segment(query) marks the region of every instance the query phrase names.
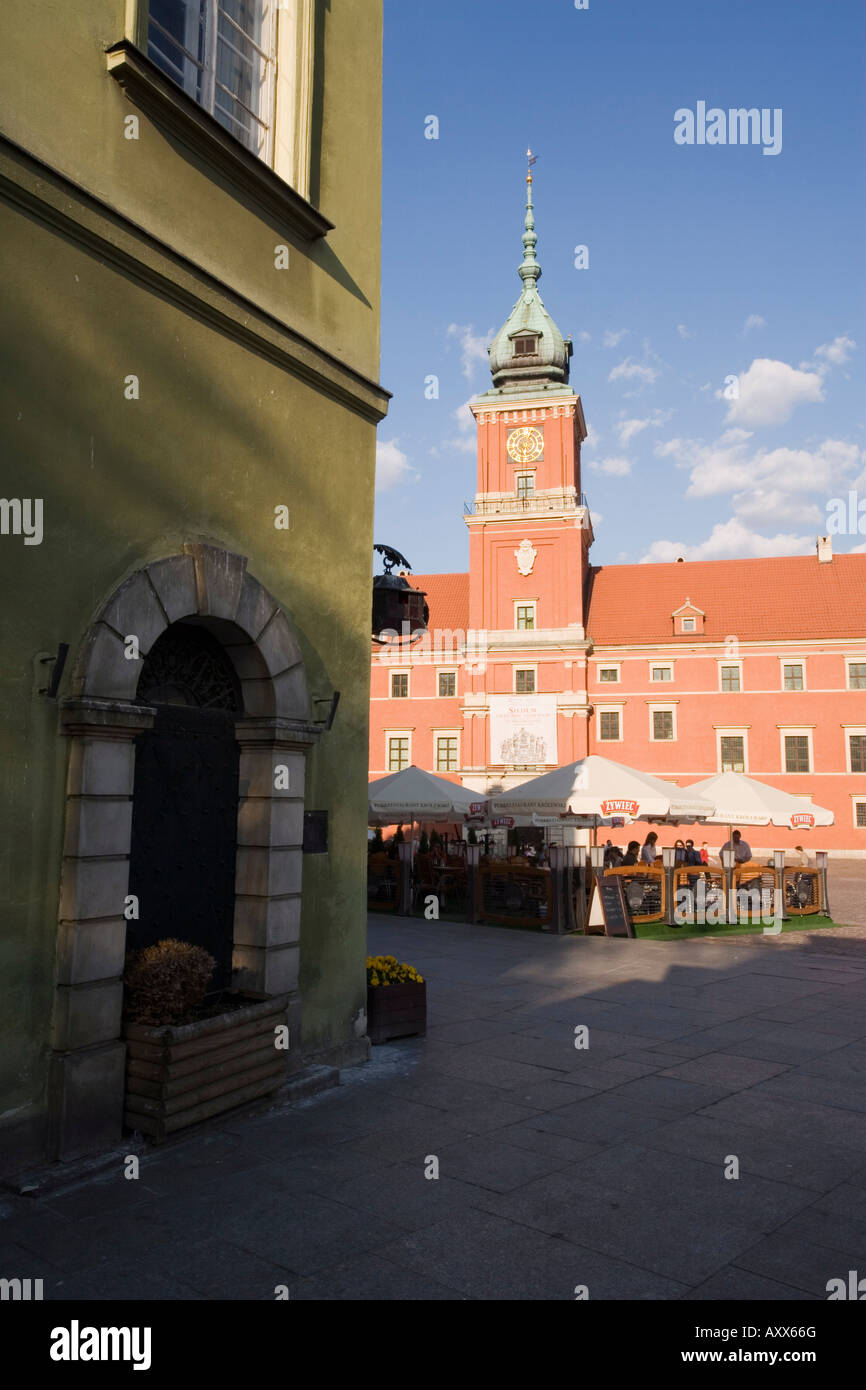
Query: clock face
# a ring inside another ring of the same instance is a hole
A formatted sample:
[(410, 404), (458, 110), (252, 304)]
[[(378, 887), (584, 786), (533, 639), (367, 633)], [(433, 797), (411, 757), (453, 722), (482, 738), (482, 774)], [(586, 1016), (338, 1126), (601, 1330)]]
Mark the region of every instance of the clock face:
[(543, 436), (538, 429), (531, 427), (522, 427), (512, 430), (509, 434), (507, 440), (507, 451), (510, 457), (514, 462), (523, 464), (538, 460), (543, 453), (544, 443)]

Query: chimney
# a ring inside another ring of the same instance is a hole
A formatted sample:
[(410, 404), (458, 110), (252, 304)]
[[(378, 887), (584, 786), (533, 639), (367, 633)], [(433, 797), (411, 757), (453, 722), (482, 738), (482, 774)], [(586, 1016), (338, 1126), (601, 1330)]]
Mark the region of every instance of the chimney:
[(829, 536), (819, 536), (816, 543), (818, 563), (830, 563), (832, 560), (832, 538)]

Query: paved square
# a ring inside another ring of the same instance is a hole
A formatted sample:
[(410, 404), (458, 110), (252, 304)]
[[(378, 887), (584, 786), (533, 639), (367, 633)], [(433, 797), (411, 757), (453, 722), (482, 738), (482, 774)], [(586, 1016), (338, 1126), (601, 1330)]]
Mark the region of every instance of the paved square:
[[(124, 1179), (121, 1150), (111, 1171), (40, 1198), (11, 1197), (0, 1203), (0, 1274), (44, 1279), (45, 1298), (273, 1299), (279, 1285), (304, 1300), (573, 1299), (580, 1285), (595, 1299), (824, 1299), (827, 1282), (866, 1265), (866, 942), (815, 937), (670, 943), (553, 937), (494, 928), (381, 917), (370, 920), (370, 949), (411, 961), (428, 981), (429, 1035), (374, 1048), (370, 1065), (344, 1072), (341, 1085), (294, 1106), (282, 1103), (233, 1114), (167, 1146), (143, 1150), (139, 1180)], [(578, 1026), (588, 1027), (588, 1048), (574, 1047)]]

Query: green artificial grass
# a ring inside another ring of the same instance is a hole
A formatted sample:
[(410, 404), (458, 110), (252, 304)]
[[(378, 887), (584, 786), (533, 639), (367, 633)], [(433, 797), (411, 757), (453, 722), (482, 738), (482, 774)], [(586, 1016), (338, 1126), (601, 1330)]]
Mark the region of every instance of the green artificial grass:
[[(763, 926), (760, 922), (731, 925), (700, 925), (688, 924), (674, 929), (662, 922), (634, 925), (637, 939), (650, 940), (681, 940), (685, 938), (727, 936), (748, 934), (763, 935)], [(783, 933), (816, 930), (827, 927), (842, 925), (823, 915), (815, 914), (795, 917), (781, 923)]]

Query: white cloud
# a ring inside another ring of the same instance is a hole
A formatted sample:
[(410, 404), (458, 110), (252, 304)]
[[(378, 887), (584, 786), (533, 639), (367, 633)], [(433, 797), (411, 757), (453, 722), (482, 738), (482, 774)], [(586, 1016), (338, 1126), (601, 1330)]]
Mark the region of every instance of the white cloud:
[(397, 440), (377, 442), (376, 463), (376, 492), (382, 492), (392, 489), (413, 476), (418, 476), (415, 469), (410, 465), (407, 455), (399, 448)]
[(597, 462), (590, 462), (589, 469), (611, 476), (625, 476), (631, 473), (633, 463), (630, 459), (619, 456), (611, 456)]
[(625, 329), (616, 331), (608, 330), (603, 333), (603, 347), (612, 348), (616, 347), (623, 338), (628, 335), (630, 330)]
[(680, 337), (685, 340), (692, 338), (694, 336), (687, 328), (685, 324), (677, 324), (677, 331)]
[(633, 419), (622, 420), (616, 427), (619, 441), (624, 447), (628, 445), (629, 441), (651, 425), (651, 419)]
[(715, 525), (710, 536), (698, 544), (662, 540), (654, 542), (647, 553), (641, 558), (641, 563), (674, 562), (681, 556), (688, 560), (715, 560), (803, 554), (808, 552), (814, 543), (814, 537), (805, 534), (779, 533), (773, 536), (764, 536), (753, 531), (737, 517)]
[(581, 446), (584, 451), (588, 448), (596, 448), (600, 442), (602, 437), (591, 424), (587, 429), (587, 434)]
[(826, 519), (826, 511), (813, 502), (808, 501), (801, 495), (790, 494), (779, 488), (757, 487), (750, 491), (734, 495), (733, 505), (736, 515), (745, 522), (753, 522), (758, 525), (772, 525), (789, 524), (821, 529)]
[(627, 380), (637, 379), (645, 384), (653, 384), (660, 373), (656, 368), (638, 362), (632, 358), (627, 358), (611, 370), (608, 380), (613, 381), (622, 379)]
[(586, 344), (592, 341), (591, 334), (585, 330), (581, 330), (576, 336), (579, 343)]
[(856, 341), (844, 335), (835, 338), (832, 343), (819, 346), (815, 351), (815, 357), (822, 357), (834, 365), (842, 365), (849, 360), (850, 352), (857, 348)]
[(648, 418), (633, 418), (622, 420), (617, 424), (616, 429), (620, 444), (626, 448), (631, 439), (649, 427), (659, 428), (669, 420), (673, 412), (656, 409)]
[(448, 326), (447, 334), (449, 338), (456, 338), (460, 344), (463, 375), (468, 380), (472, 380), (480, 363), (487, 365), (489, 361), (487, 346), (493, 335), (493, 330), (489, 330), (486, 335), (476, 335), (473, 330), (473, 325), (460, 325), (452, 323)]
[(745, 320), (743, 328), (743, 337), (747, 336), (751, 331), (766, 327), (766, 321), (761, 315), (755, 314), (750, 314)]
[(829, 438), (812, 450), (783, 448), (753, 450), (751, 431), (735, 428), (726, 431), (714, 442), (676, 438), (656, 446), (655, 453), (658, 458), (672, 458), (678, 466), (691, 469), (687, 495), (693, 497), (710, 497), (728, 493), (739, 494), (739, 507), (746, 505), (745, 498), (757, 491), (788, 496), (794, 494), (823, 493), (852, 484), (854, 474), (865, 456), (856, 444)]
[(590, 508), (590, 520), (594, 531), (597, 528), (599, 524), (603, 522), (603, 514)]
[[(754, 359), (747, 371), (738, 377), (738, 398), (729, 401), (727, 421), (750, 426), (762, 426), (786, 423), (798, 404), (823, 402), (824, 398), (822, 380), (818, 374), (798, 370), (781, 361), (770, 359)], [(717, 398), (723, 398), (724, 392), (716, 391)]]

